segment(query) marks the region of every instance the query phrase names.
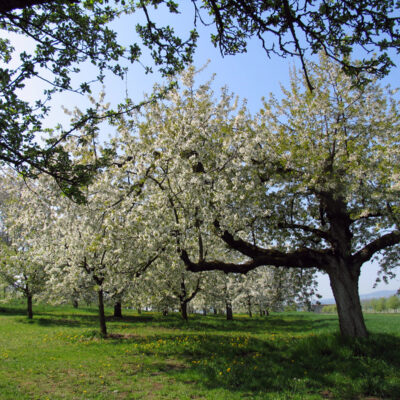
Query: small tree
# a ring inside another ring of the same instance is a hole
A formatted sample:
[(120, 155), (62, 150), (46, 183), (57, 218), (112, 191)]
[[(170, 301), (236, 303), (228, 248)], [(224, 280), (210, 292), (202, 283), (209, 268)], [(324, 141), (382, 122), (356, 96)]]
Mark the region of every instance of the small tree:
[(1, 237), (0, 242), (0, 277), (6, 282), (25, 297), (27, 302), (27, 314), (29, 319), (33, 318), (32, 300), (34, 296), (44, 291), (48, 277), (45, 267), (50, 257), (39, 244), (37, 238), (48, 222), (48, 210), (42, 199), (34, 205), (29, 205), (29, 199), (33, 192), (26, 185), (22, 178), (9, 170), (3, 170), (0, 184), (2, 191), (0, 206)]

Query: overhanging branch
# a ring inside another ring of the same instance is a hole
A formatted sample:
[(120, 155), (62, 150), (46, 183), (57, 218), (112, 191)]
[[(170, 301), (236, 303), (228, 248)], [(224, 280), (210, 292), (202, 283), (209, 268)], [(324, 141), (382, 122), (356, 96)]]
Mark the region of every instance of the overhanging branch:
[(239, 273), (244, 274), (260, 266), (271, 266), (291, 268), (302, 268), (306, 269), (313, 268), (317, 268), (324, 270), (329, 265), (328, 258), (331, 254), (327, 251), (319, 251), (303, 248), (287, 253), (272, 249), (268, 250), (264, 249), (263, 253), (244, 263), (228, 263), (217, 260), (208, 261), (202, 260), (196, 263), (191, 260), (185, 250), (181, 250), (180, 256), (189, 271), (195, 272), (217, 270), (227, 273)]
[(352, 258), (353, 264), (357, 264), (361, 266), (364, 263), (368, 261), (372, 258), (374, 254), (386, 248), (400, 243), (400, 231), (397, 230), (390, 233), (386, 234), (370, 243), (353, 255)]
[(3, 13), (13, 11), (17, 9), (21, 9), (53, 3), (78, 3), (80, 0), (66, 0), (62, 1), (58, 0), (0, 0), (0, 14)]

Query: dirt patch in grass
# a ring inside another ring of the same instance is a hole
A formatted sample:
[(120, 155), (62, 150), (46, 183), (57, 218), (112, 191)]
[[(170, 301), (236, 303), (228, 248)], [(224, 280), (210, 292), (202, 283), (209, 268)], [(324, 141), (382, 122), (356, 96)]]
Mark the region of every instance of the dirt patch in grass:
[(181, 362), (177, 360), (171, 359), (166, 359), (164, 363), (165, 368), (169, 370), (183, 370), (188, 368), (188, 366)]
[(152, 386), (154, 392), (155, 391), (159, 391), (163, 389), (164, 387), (164, 385), (163, 384), (158, 382), (154, 382)]
[(139, 339), (143, 339), (143, 336), (142, 336), (135, 334), (121, 334), (111, 333), (107, 335), (106, 339), (124, 340)]

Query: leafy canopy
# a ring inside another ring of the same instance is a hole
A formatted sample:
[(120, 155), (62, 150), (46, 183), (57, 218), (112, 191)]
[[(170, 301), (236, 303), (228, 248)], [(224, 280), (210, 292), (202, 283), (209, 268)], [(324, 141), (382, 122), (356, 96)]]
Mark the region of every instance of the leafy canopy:
[[(0, 3), (0, 27), (3, 33), (0, 43), (0, 133), (0, 160), (27, 176), (34, 176), (40, 171), (52, 175), (66, 194), (82, 200), (79, 186), (88, 182), (97, 168), (107, 160), (107, 154), (92, 165), (76, 163), (60, 144), (64, 138), (83, 125), (92, 124), (99, 116), (92, 109), (67, 132), (62, 132), (49, 136), (45, 144), (38, 144), (37, 137), (43, 133), (42, 123), (49, 110), (49, 101), (54, 92), (72, 90), (81, 93), (90, 91), (90, 82), (82, 81), (75, 88), (72, 77), (88, 62), (99, 70), (96, 79), (101, 81), (107, 71), (119, 76), (125, 74), (120, 60), (139, 61), (142, 46), (134, 42), (127, 49), (118, 43), (117, 33), (110, 28), (110, 23), (122, 15), (140, 11), (144, 13), (144, 23), (135, 27), (145, 46), (150, 49), (153, 60), (163, 74), (172, 74), (191, 62), (198, 35), (196, 28), (198, 22), (213, 26), (217, 31), (211, 35), (211, 42), (220, 48), (222, 55), (246, 52), (248, 41), (254, 37), (260, 39), (262, 48), (267, 55), (298, 56), (301, 60), (309, 89), (313, 88), (305, 62), (305, 56), (321, 51), (341, 64), (345, 72), (356, 75), (366, 70), (380, 76), (386, 75), (394, 64), (389, 55), (390, 49), (399, 49), (399, 29), (398, 4), (388, 0), (348, 1), (290, 1), (232, 0), (191, 1), (194, 7), (194, 27), (186, 40), (177, 35), (172, 26), (157, 26), (152, 17), (164, 5), (172, 15), (180, 12), (179, 4), (171, 0), (62, 0), (12, 0)], [(42, 79), (48, 86), (33, 104), (20, 97), (21, 91), (34, 78)], [(28, 38), (33, 42), (32, 51), (27, 47), (18, 55), (14, 53), (13, 39), (21, 36)], [(351, 63), (349, 57), (354, 49), (362, 50), (366, 56), (360, 63)], [(379, 55), (370, 55), (377, 50)]]

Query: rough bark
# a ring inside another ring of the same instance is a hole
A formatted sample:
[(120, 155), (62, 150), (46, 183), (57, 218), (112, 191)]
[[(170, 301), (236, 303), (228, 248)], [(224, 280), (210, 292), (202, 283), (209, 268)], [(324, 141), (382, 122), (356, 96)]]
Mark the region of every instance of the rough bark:
[(229, 320), (233, 320), (233, 316), (232, 305), (229, 299), (228, 301), (227, 299), (226, 304), (226, 319)]
[(114, 305), (114, 317), (117, 318), (122, 318), (122, 305), (120, 301), (117, 301)]
[(344, 264), (339, 264), (334, 270), (329, 271), (330, 283), (333, 292), (337, 307), (341, 336), (352, 337), (368, 337), (368, 332), (365, 323), (360, 302), (358, 285), (359, 273), (354, 272), (354, 268), (350, 268)]
[(33, 311), (32, 300), (33, 296), (29, 294), (28, 296), (27, 294), (27, 315), (29, 319), (32, 319), (33, 317)]
[(181, 315), (184, 320), (187, 321), (188, 319), (188, 309), (187, 311), (188, 302), (184, 301), (181, 301), (180, 304)]
[(104, 303), (103, 290), (100, 289), (98, 292), (98, 303), (99, 317), (100, 331), (102, 335), (102, 336), (106, 337), (107, 335), (107, 331), (105, 314), (104, 309)]

